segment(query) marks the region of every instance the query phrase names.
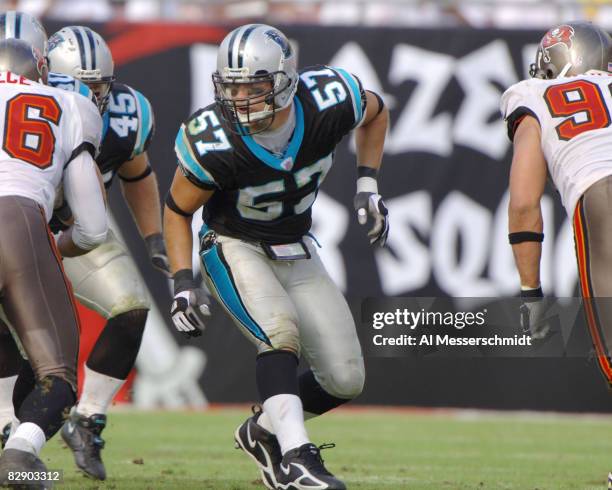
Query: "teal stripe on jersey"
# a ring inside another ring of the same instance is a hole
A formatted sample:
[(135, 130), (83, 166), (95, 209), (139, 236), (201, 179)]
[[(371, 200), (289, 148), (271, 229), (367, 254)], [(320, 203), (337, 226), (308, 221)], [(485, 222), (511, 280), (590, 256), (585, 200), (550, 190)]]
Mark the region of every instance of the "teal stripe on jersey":
[(211, 175), (202, 168), (202, 167), (193, 156), (191, 151), (186, 142), (187, 138), (184, 125), (182, 125), (178, 132), (175, 142), (175, 152), (181, 166), (203, 183), (208, 184), (217, 185)]
[(355, 114), (355, 126), (362, 120), (363, 114), (363, 109), (361, 93), (359, 86), (354, 77), (343, 69), (339, 68), (334, 68), (334, 70), (338, 72), (346, 83), (347, 83), (351, 91)]
[(153, 115), (151, 106), (149, 102), (139, 91), (133, 90), (141, 110), (138, 130), (139, 134), (136, 139), (139, 143), (137, 148), (134, 149), (133, 157), (144, 152), (145, 143), (147, 142), (153, 127)]

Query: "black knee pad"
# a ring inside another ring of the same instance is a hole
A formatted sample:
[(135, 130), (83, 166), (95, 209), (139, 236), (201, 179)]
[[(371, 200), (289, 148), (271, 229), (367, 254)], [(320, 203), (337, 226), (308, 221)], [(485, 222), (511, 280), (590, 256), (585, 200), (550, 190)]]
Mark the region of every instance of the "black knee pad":
[(68, 415), (71, 407), (75, 404), (76, 398), (76, 394), (72, 385), (67, 381), (60, 377), (51, 375), (42, 378), (36, 382), (34, 388), (23, 401), (17, 413), (17, 416), (21, 423), (32, 422), (39, 426), (44, 432), (48, 441), (59, 429)]
[(134, 365), (141, 343), (148, 313), (147, 309), (138, 309), (121, 314), (109, 319), (104, 329), (100, 335), (87, 361), (87, 367), (99, 373), (118, 379), (126, 379)]

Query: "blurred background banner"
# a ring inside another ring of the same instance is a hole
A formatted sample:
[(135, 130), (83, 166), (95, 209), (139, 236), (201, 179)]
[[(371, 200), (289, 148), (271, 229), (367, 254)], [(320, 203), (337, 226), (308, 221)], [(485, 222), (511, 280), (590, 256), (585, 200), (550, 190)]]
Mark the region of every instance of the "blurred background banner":
[[(519, 284), (507, 238), (507, 188), (511, 146), (499, 111), (499, 101), (504, 89), (525, 77), (543, 30), (476, 30), (464, 27), (411, 28), (292, 25), (280, 27), (297, 46), (300, 67), (321, 63), (342, 67), (359, 76), (365, 86), (381, 94), (392, 113), (380, 185), (392, 218), (388, 249), (372, 251), (355, 218), (352, 203), (356, 174), (352, 139), (346, 138), (337, 149), (336, 160), (315, 204), (313, 232), (323, 246), (320, 252), (333, 278), (344, 291), (358, 320), (362, 300), (368, 296), (499, 297), (516, 295)], [(365, 391), (356, 403), (591, 411), (611, 411), (609, 395), (592, 359), (391, 359), (367, 358), (368, 377)], [(188, 343), (173, 332), (168, 315), (171, 285), (149, 266), (146, 252), (116, 185), (111, 193), (112, 214), (143, 275), (155, 304), (147, 328), (133, 389), (134, 401), (143, 406), (204, 406), (208, 402), (244, 402), (256, 399), (254, 376), (254, 350), (217, 306), (203, 338)], [(141, 91), (153, 104), (157, 130), (148, 154), (158, 177), (162, 196), (166, 194), (177, 165), (172, 146), (179, 124), (196, 109), (212, 102), (211, 73), (215, 70), (216, 46), (232, 27), (161, 23), (137, 24), (115, 22), (90, 25), (107, 39), (115, 58), (117, 79)], [(542, 268), (543, 288), (547, 295), (574, 296), (577, 282), (572, 233), (563, 209), (550, 188), (542, 206), (546, 225)], [(50, 34), (67, 24), (49, 20), (45, 25)], [(84, 322), (93, 319), (88, 311)]]

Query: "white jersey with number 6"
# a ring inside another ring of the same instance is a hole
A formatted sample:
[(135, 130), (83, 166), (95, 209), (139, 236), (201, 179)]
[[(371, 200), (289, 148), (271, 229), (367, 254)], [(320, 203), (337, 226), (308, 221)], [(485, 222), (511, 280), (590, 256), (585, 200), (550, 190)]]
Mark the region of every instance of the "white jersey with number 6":
[(508, 134), (511, 140), (520, 121), (526, 114), (537, 118), (541, 128), (541, 144), (551, 177), (560, 194), (564, 207), (571, 218), (578, 200), (591, 185), (612, 173), (612, 76), (604, 72), (590, 72), (579, 76), (559, 78), (551, 80), (531, 79), (520, 82), (512, 86), (502, 95), (501, 110), (508, 126)]
[(61, 181), (64, 170), (71, 160), (84, 151), (89, 151), (93, 156), (99, 147), (102, 129), (102, 122), (96, 106), (87, 99), (75, 93), (39, 84), (9, 72), (0, 72), (0, 107), (4, 117), (0, 118), (0, 195), (17, 195), (31, 198), (44, 208), (47, 220), (51, 218), (56, 190)]

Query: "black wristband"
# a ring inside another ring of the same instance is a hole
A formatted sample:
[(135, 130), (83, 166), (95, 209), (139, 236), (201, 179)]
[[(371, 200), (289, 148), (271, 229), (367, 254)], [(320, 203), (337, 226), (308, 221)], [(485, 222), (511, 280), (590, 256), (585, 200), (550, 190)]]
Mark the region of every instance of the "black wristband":
[(150, 165), (148, 165), (146, 169), (139, 175), (135, 177), (123, 177), (119, 174), (117, 174), (120, 179), (125, 182), (131, 183), (139, 181), (149, 176), (153, 171)]
[(181, 216), (191, 218), (193, 215), (193, 213), (189, 213), (183, 210), (176, 204), (170, 191), (168, 191), (166, 195), (165, 203), (168, 208), (177, 214)]
[(362, 165), (358, 165), (357, 168), (357, 174), (358, 178), (365, 177), (370, 177), (376, 179), (378, 174), (378, 170), (374, 168)]
[(520, 295), (521, 298), (542, 298), (543, 296), (543, 292), (541, 286), (535, 289), (525, 290), (521, 290)]
[(543, 233), (534, 232), (530, 231), (523, 231), (519, 232), (513, 232), (508, 235), (509, 243), (512, 245), (530, 241), (531, 242), (543, 242), (544, 237)]
[(163, 237), (161, 233), (154, 233), (144, 238), (145, 243), (150, 257), (157, 254), (165, 254), (166, 250), (165, 249), (165, 245)]
[(175, 295), (183, 291), (196, 288), (195, 283), (193, 278), (193, 274), (192, 269), (181, 269), (175, 273), (173, 277), (174, 281), (174, 293)]

